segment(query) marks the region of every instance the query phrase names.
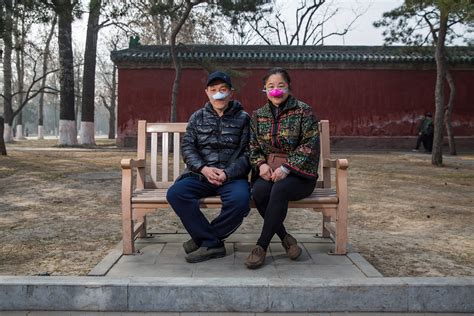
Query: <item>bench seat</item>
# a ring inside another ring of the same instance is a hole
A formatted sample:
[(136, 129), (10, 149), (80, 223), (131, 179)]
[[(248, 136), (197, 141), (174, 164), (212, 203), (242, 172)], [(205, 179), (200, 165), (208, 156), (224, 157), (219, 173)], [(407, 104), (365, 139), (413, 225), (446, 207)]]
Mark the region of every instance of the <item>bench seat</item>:
[[(167, 206), (168, 203), (166, 199), (167, 189), (143, 189), (134, 191), (132, 198), (132, 203), (138, 208), (146, 208), (150, 207), (152, 208), (161, 207), (161, 205)], [(310, 196), (302, 200), (294, 201), (290, 201), (289, 207), (298, 208), (303, 208), (308, 206), (309, 204), (311, 208), (314, 204), (338, 204), (338, 199), (335, 189), (316, 188)], [(221, 207), (221, 199), (217, 196), (212, 197), (208, 197), (201, 200), (201, 205), (206, 206), (212, 206)], [(255, 207), (252, 201), (251, 203), (251, 207)]]

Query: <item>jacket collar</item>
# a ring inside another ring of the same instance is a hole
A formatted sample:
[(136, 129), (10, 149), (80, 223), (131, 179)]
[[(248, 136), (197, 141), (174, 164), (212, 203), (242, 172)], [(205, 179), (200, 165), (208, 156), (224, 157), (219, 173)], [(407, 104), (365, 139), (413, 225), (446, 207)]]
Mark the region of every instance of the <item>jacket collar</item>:
[[(283, 110), (280, 114), (284, 113), (290, 110), (295, 108), (297, 105), (297, 100), (291, 95), (289, 95), (287, 100), (286, 101), (285, 106)], [(262, 115), (264, 116), (271, 117), (273, 116), (271, 108), (271, 106), (273, 106), (270, 101), (267, 101), (266, 105), (263, 108)]]

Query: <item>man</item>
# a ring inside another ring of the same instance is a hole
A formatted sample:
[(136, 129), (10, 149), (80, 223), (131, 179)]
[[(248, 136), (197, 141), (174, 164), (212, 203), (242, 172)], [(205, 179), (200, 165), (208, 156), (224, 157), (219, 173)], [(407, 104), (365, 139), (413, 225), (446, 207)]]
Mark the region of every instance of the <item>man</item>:
[(434, 131), (434, 127), (432, 117), (432, 113), (428, 112), (426, 112), (424, 117), (418, 128), (418, 136), (416, 144), (416, 147), (412, 150), (414, 151), (418, 151), (421, 144), (422, 142), (426, 153), (431, 153), (432, 151)]
[[(243, 111), (242, 105), (237, 101), (231, 99), (233, 94), (231, 79), (227, 74), (219, 71), (209, 74), (205, 91), (210, 100), (203, 107), (191, 115), (182, 144), (182, 155), (187, 168), (184, 172), (168, 190), (167, 200), (181, 220), (184, 226), (192, 238), (183, 244), (186, 254), (186, 261), (193, 263), (226, 256), (224, 240), (240, 226), (244, 218), (250, 210), (249, 206), (250, 192), (247, 177), (250, 170), (248, 142), (249, 144), (249, 115)], [(199, 208), (199, 199), (215, 195), (219, 195), (222, 201), (222, 208), (219, 215), (210, 223)]]

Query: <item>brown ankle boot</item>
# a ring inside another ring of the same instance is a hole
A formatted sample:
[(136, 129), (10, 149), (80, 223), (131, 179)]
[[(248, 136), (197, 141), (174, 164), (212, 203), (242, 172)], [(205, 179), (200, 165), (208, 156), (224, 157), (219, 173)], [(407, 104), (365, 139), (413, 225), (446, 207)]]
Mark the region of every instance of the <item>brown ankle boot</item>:
[(285, 249), (286, 253), (291, 260), (295, 260), (301, 255), (302, 251), (302, 249), (297, 245), (297, 241), (294, 237), (289, 234), (286, 234), (286, 235), (282, 241), (282, 245)]
[(265, 260), (266, 255), (266, 251), (260, 246), (256, 245), (251, 252), (247, 258), (245, 262), (245, 265), (250, 269), (256, 269), (262, 266)]

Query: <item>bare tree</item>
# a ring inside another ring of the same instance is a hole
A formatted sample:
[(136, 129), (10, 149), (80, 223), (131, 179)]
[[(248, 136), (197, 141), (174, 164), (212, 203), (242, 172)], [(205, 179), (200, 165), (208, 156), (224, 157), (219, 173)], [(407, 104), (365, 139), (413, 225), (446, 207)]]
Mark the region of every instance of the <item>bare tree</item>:
[[(106, 108), (109, 114), (109, 122), (108, 139), (115, 139), (116, 129), (115, 127), (116, 123), (117, 82), (117, 67), (113, 64), (106, 62), (104, 58), (99, 57), (99, 64), (98, 62), (99, 69), (101, 88), (102, 88), (99, 93), (99, 97), (102, 105)], [(110, 38), (107, 45), (108, 49), (113, 50), (117, 50), (120, 42), (120, 37), (121, 36), (117, 35)], [(110, 73), (109, 69), (113, 69)], [(110, 58), (107, 56), (107, 61)]]
[(181, 74), (181, 64), (178, 59), (176, 39), (181, 29), (189, 15), (193, 7), (205, 1), (203, 0), (197, 0), (194, 2), (191, 0), (185, 0), (185, 7), (183, 12), (181, 12), (180, 17), (173, 29), (171, 33), (170, 40), (170, 45), (172, 60), (173, 65), (175, 69), (175, 78), (173, 84), (172, 92), (171, 113), (170, 118), (171, 122), (176, 122), (177, 114), (177, 104)]
[[(6, 147), (5, 145), (4, 138), (2, 137), (0, 137), (0, 155), (7, 155)], [(4, 129), (4, 120), (3, 116), (0, 116), (0, 135), (3, 135)]]
[(4, 120), (5, 118), (3, 137), (6, 143), (13, 141), (12, 132), (11, 128), (13, 119), (12, 96), (12, 49), (13, 45), (12, 40), (13, 18), (13, 8), (11, 0), (5, 0), (3, 1), (5, 13), (3, 19), (3, 29), (2, 36), (4, 44), (3, 61), (3, 82), (4, 90), (3, 94), (4, 104)]
[[(89, 15), (86, 36), (86, 47), (84, 53), (84, 66), (82, 92), (81, 121), (80, 136), (80, 144), (95, 145), (95, 130), (94, 126), (95, 114), (95, 83), (97, 50), (97, 46), (99, 31), (103, 28), (113, 25), (117, 27), (128, 26), (120, 20), (126, 14), (126, 10), (130, 7), (131, 3), (121, 2), (117, 2), (113, 0), (89, 0)], [(103, 16), (103, 21), (99, 23), (101, 16)]]
[(94, 104), (95, 92), (95, 76), (97, 47), (97, 43), (99, 28), (99, 23), (101, 4), (102, 6), (101, 0), (90, 0), (89, 5), (89, 15), (87, 27), (86, 44), (84, 55), (84, 68), (82, 90), (81, 122), (80, 135), (80, 144), (95, 144), (94, 119), (94, 112), (95, 108)]
[[(25, 16), (24, 12), (15, 15), (13, 26), (13, 32), (15, 40), (15, 50), (17, 79), (16, 82), (16, 89), (18, 92), (16, 96), (17, 101), (15, 102), (19, 105), (23, 104), (24, 96), (25, 63), (24, 58), (25, 53), (25, 49), (26, 29), (29, 29), (29, 26), (25, 25)], [(23, 121), (22, 112), (20, 111), (17, 116), (16, 121), (16, 139), (23, 139)], [(19, 11), (22, 9), (18, 8), (16, 9)]]
[[(50, 44), (53, 36), (57, 21), (56, 13), (52, 20), (50, 30), (47, 36), (44, 49), (42, 67), (43, 65), (43, 78), (41, 82), (41, 87), (46, 87), (46, 76), (44, 75), (48, 70), (49, 59), (51, 55), (50, 52)], [(41, 92), (38, 107), (38, 139), (44, 139), (44, 100), (45, 92)]]
[(358, 10), (353, 9), (353, 18), (341, 29), (325, 33), (325, 25), (329, 24), (334, 17), (340, 12), (340, 8), (335, 5), (334, 1), (320, 0), (300, 0), (298, 4), (293, 22), (295, 26), (291, 27), (291, 22), (284, 18), (281, 9), (278, 7), (272, 15), (264, 14), (250, 16), (248, 22), (252, 29), (265, 44), (272, 45), (323, 45), (326, 38), (346, 35), (351, 29), (355, 22), (367, 11), (367, 7), (361, 6)]
[[(11, 126), (12, 126), (13, 121), (17, 115), (19, 115), (25, 106), (33, 99), (37, 96), (42, 93), (58, 93), (57, 89), (46, 85), (42, 87), (40, 84), (44, 78), (53, 73), (58, 71), (58, 69), (52, 69), (46, 72), (41, 75), (38, 74), (38, 67), (39, 69), (38, 60), (41, 58), (38, 56), (33, 56), (25, 50), (24, 52), (25, 56), (31, 64), (29, 67), (31, 70), (31, 74), (29, 74), (30, 82), (23, 82), (22, 90), (18, 90), (11, 94), (12, 97), (17, 97), (18, 95), (22, 95), (21, 102), (18, 102), (16, 109), (12, 108), (12, 113), (10, 118), (10, 122), (6, 122)], [(0, 94), (0, 95), (6, 101), (6, 95)]]
[(74, 15), (74, 11), (79, 2), (78, 0), (40, 0), (45, 4), (55, 11), (58, 17), (58, 43), (60, 71), (60, 111), (59, 134), (59, 145), (73, 145), (77, 144), (77, 131), (75, 119), (74, 78), (74, 63), (72, 47), (72, 23)]
[[(448, 58), (445, 47), (449, 43), (460, 37), (466, 39), (463, 34), (457, 34), (453, 27), (460, 24), (472, 28), (474, 21), (474, 4), (468, 0), (407, 0), (403, 5), (383, 15), (383, 19), (374, 23), (375, 27), (384, 27), (385, 42), (388, 44), (401, 43), (412, 46), (433, 45), (436, 64), (435, 107), (434, 133), (432, 157), (432, 164), (438, 166), (442, 165), (443, 132), (445, 124), (448, 134), (451, 154), (455, 155), (456, 151), (451, 122), (451, 115), (456, 95), (456, 91), (454, 79), (449, 69)], [(446, 80), (450, 88), (450, 94), (447, 106), (445, 104), (445, 84)]]

